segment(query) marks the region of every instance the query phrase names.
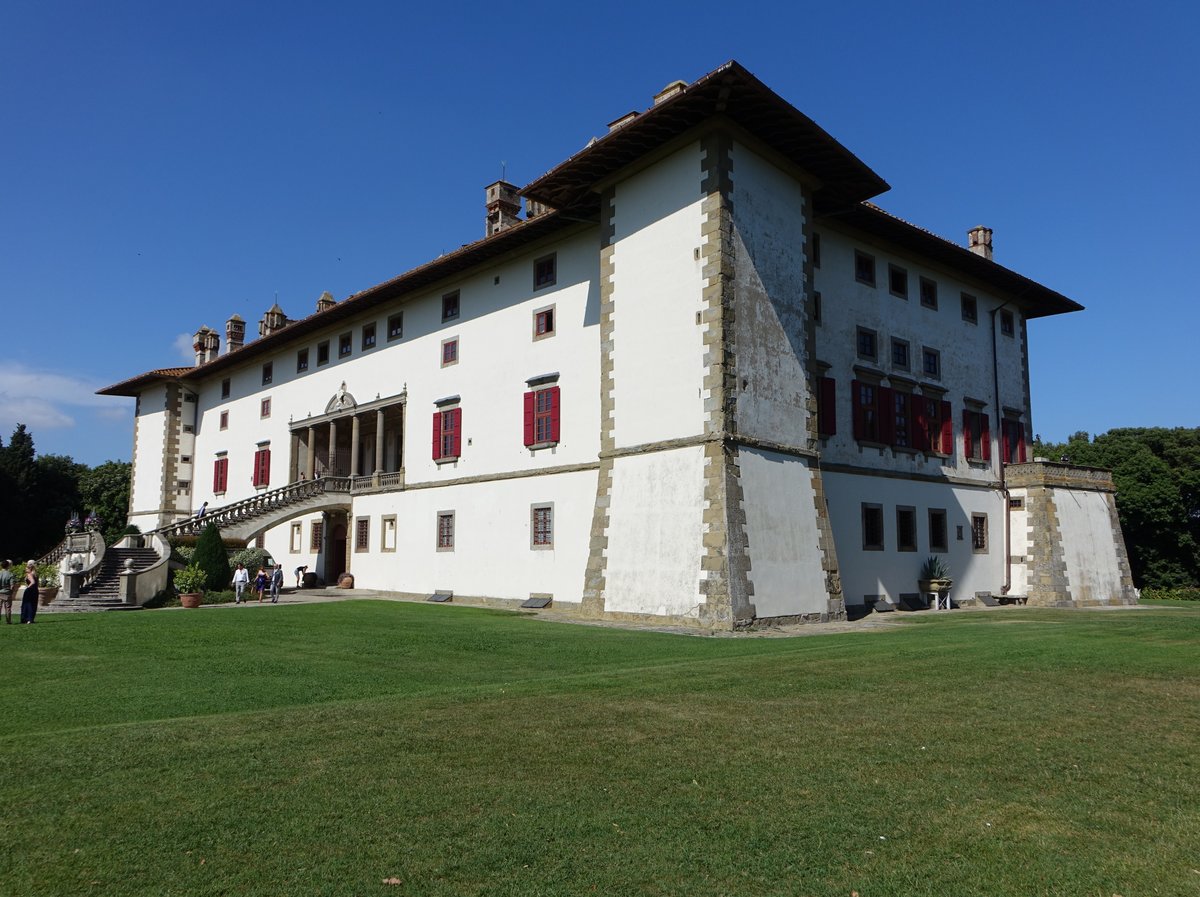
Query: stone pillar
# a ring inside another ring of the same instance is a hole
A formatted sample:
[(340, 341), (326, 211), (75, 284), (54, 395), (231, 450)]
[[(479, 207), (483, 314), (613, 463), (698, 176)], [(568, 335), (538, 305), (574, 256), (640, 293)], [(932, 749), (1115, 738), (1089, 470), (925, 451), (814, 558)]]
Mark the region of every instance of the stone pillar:
[(359, 473), (360, 424), (360, 417), (356, 414), (351, 417), (351, 423), (350, 476), (355, 478)]
[(375, 456), (375, 468), (374, 472), (376, 476), (384, 472), (384, 465), (383, 461), (384, 451), (384, 428), (385, 412), (382, 408), (377, 410), (376, 415)]
[(336, 459), (337, 427), (337, 421), (332, 419), (329, 423), (328, 467), (330, 476), (337, 476)]
[(310, 425), (307, 430), (307, 444), (306, 463), (307, 479), (312, 480), (315, 476), (315, 428)]
[(290, 441), (290, 453), (289, 476), (290, 482), (299, 479), (300, 465), (300, 436), (298, 431), (292, 431)]

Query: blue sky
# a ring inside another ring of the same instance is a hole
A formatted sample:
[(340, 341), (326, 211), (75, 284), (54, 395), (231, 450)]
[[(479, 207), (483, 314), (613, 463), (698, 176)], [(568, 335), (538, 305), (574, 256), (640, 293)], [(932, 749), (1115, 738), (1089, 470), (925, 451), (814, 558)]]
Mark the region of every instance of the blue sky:
[(94, 390), (149, 369), (188, 363), (190, 336), (201, 324), (219, 329), (234, 311), (253, 324), (276, 299), (293, 318), (310, 313), (325, 289), (340, 299), (483, 235), (483, 187), (501, 174), (520, 186), (547, 170), (675, 78), (690, 81), (733, 58), (820, 124), (894, 186), (876, 202), (897, 215), (958, 242), (975, 223), (995, 229), (996, 260), (1083, 303), (1087, 311), (1030, 323), (1034, 428), (1048, 440), (1121, 426), (1200, 425), (1195, 369), (1200, 326), (1195, 208), (1200, 195), (1200, 75), (1195, 48), (1200, 16), (1195, 4), (996, 3), (463, 3), (419, 6), (393, 3), (62, 3), (7, 0), (0, 9), (0, 286), (9, 338), (0, 361), (0, 436), (6, 441), (17, 421), (28, 423), (40, 453), (65, 453), (89, 464), (131, 456), (132, 400), (94, 396)]

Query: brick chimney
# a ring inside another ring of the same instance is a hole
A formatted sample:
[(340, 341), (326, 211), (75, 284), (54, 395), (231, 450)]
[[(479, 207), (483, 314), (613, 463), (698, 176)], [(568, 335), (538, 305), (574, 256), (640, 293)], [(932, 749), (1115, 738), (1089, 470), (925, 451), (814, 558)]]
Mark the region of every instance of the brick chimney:
[(195, 355), (195, 366), (200, 366), (216, 359), (219, 351), (219, 335), (215, 330), (203, 325), (193, 336), (193, 347)]
[(259, 335), (265, 337), (287, 325), (289, 322), (281, 307), (276, 302), (264, 315), (259, 324)]
[(320, 313), (328, 310), (336, 304), (336, 301), (328, 291), (324, 291), (319, 297), (316, 304), (316, 312)]
[(970, 251), (988, 260), (993, 260), (992, 236), (994, 231), (990, 228), (981, 225), (975, 227), (968, 231), (968, 247)]
[(501, 179), (486, 187), (486, 236), (490, 236), (519, 223), (522, 201), (515, 186)]
[(245, 338), (245, 321), (240, 315), (234, 314), (226, 321), (226, 354), (241, 348), (244, 344)]

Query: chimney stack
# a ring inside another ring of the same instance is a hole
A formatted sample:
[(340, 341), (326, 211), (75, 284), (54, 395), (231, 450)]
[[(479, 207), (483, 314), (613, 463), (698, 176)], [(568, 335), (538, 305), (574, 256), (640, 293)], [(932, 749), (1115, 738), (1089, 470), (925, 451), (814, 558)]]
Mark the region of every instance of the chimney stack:
[(486, 236), (491, 236), (519, 223), (521, 210), (521, 198), (515, 186), (501, 179), (486, 187)]
[(968, 247), (970, 251), (988, 260), (993, 260), (992, 229), (981, 225), (968, 231)]
[(219, 351), (219, 336), (216, 331), (203, 325), (193, 336), (193, 347), (195, 355), (195, 366), (200, 366), (216, 359)]
[(235, 313), (226, 321), (226, 336), (227, 354), (240, 348), (244, 345), (245, 337), (245, 323), (243, 318), (239, 315)]
[(316, 312), (321, 313), (327, 311), (335, 305), (336, 301), (328, 291), (324, 291), (319, 297), (316, 304)]
[(609, 134), (636, 119), (640, 113), (635, 110), (627, 113), (609, 123), (608, 128)]
[(653, 101), (655, 106), (675, 96), (680, 93), (688, 86), (686, 82), (681, 80), (677, 80), (668, 84), (658, 93), (654, 96)]
[(259, 336), (265, 337), (287, 325), (289, 322), (281, 307), (276, 302), (264, 315), (259, 324)]

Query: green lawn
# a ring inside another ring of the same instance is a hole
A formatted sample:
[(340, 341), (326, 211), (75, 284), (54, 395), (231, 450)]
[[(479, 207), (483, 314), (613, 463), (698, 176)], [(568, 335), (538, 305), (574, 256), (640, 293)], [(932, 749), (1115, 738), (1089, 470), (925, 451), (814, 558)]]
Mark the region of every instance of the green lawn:
[(0, 717), (0, 892), (5, 895), (736, 894), (821, 895), (1200, 895), (1200, 607), (1091, 612), (1026, 609), (914, 616), (896, 631), (789, 638), (700, 638), (540, 622), (509, 613), (359, 600), (337, 604), (41, 617), (34, 628), (0, 626), (0, 649), (10, 682)]

